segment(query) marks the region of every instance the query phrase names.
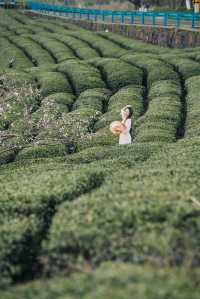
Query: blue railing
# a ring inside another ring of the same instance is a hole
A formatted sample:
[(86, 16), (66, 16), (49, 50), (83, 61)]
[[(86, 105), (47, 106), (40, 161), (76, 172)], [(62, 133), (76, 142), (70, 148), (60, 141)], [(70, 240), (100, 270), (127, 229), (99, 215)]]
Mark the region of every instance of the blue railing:
[(0, 6), (11, 6), (9, 5), (13, 6), (17, 4), (15, 3), (18, 1), (14, 0), (0, 0)]
[(75, 18), (86, 18), (87, 20), (102, 21), (108, 21), (113, 23), (117, 22), (124, 23), (128, 22), (132, 24), (152, 25), (169, 26), (173, 26), (180, 27), (181, 25), (186, 27), (195, 28), (199, 27), (200, 19), (200, 14), (191, 13), (169, 12), (150, 12), (128, 11), (107, 10), (91, 9), (72, 7), (68, 7), (57, 5), (51, 5), (51, 4), (28, 1), (27, 4), (28, 8), (32, 10), (39, 10), (46, 13), (56, 13), (60, 15), (69, 15)]

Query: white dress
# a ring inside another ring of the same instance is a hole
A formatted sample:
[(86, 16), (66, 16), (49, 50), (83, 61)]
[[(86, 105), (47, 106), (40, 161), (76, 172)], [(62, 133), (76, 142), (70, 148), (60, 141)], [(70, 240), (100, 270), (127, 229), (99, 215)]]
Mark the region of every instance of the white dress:
[(119, 144), (123, 145), (124, 144), (130, 144), (132, 143), (132, 139), (130, 134), (131, 124), (131, 119), (129, 118), (125, 121), (124, 125), (125, 123), (126, 128), (119, 136)]

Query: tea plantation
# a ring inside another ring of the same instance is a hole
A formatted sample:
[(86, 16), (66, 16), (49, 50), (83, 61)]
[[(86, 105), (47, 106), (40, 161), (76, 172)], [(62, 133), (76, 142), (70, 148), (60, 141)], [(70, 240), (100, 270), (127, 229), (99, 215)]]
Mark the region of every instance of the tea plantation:
[[(184, 49), (170, 49), (148, 44), (109, 32), (91, 32), (65, 21), (28, 16), (18, 11), (1, 9), (0, 14), (0, 272), (0, 299), (76, 299), (80, 298), (87, 299), (199, 299), (200, 290), (200, 151), (200, 53), (200, 48)], [(120, 109), (128, 103), (133, 106), (134, 141), (132, 145), (119, 146), (117, 137), (109, 132), (109, 122), (120, 119)]]

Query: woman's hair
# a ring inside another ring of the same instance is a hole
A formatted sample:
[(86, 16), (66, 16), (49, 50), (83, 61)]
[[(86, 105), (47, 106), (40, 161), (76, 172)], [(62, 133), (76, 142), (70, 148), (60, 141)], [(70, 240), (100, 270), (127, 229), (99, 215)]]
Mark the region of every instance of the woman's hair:
[[(128, 105), (123, 108), (124, 109), (128, 109), (129, 110), (129, 114), (127, 118), (128, 119), (130, 119), (132, 117), (133, 113), (133, 109), (131, 105)], [(132, 125), (130, 131), (131, 138), (133, 138), (133, 130)]]
[(132, 117), (133, 113), (133, 109), (132, 106), (128, 105), (124, 107), (124, 109), (128, 109), (129, 110), (129, 114), (127, 118), (127, 119)]

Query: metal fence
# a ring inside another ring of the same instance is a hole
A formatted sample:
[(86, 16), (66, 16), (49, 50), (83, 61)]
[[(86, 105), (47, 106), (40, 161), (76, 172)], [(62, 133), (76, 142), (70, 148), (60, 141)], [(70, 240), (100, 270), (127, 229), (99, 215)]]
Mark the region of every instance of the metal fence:
[(57, 5), (53, 5), (46, 3), (42, 3), (30, 1), (27, 1), (27, 7), (32, 10), (38, 10), (47, 13), (60, 15), (67, 16), (74, 18), (84, 19), (103, 22), (122, 23), (139, 24), (143, 25), (164, 26), (182, 27), (191, 28), (200, 28), (200, 14), (191, 13), (171, 12), (150, 12), (128, 11), (106, 10), (95, 9), (91, 9), (72, 7), (68, 7)]
[(0, 0), (0, 6), (3, 7), (15, 6), (17, 2), (16, 0)]

